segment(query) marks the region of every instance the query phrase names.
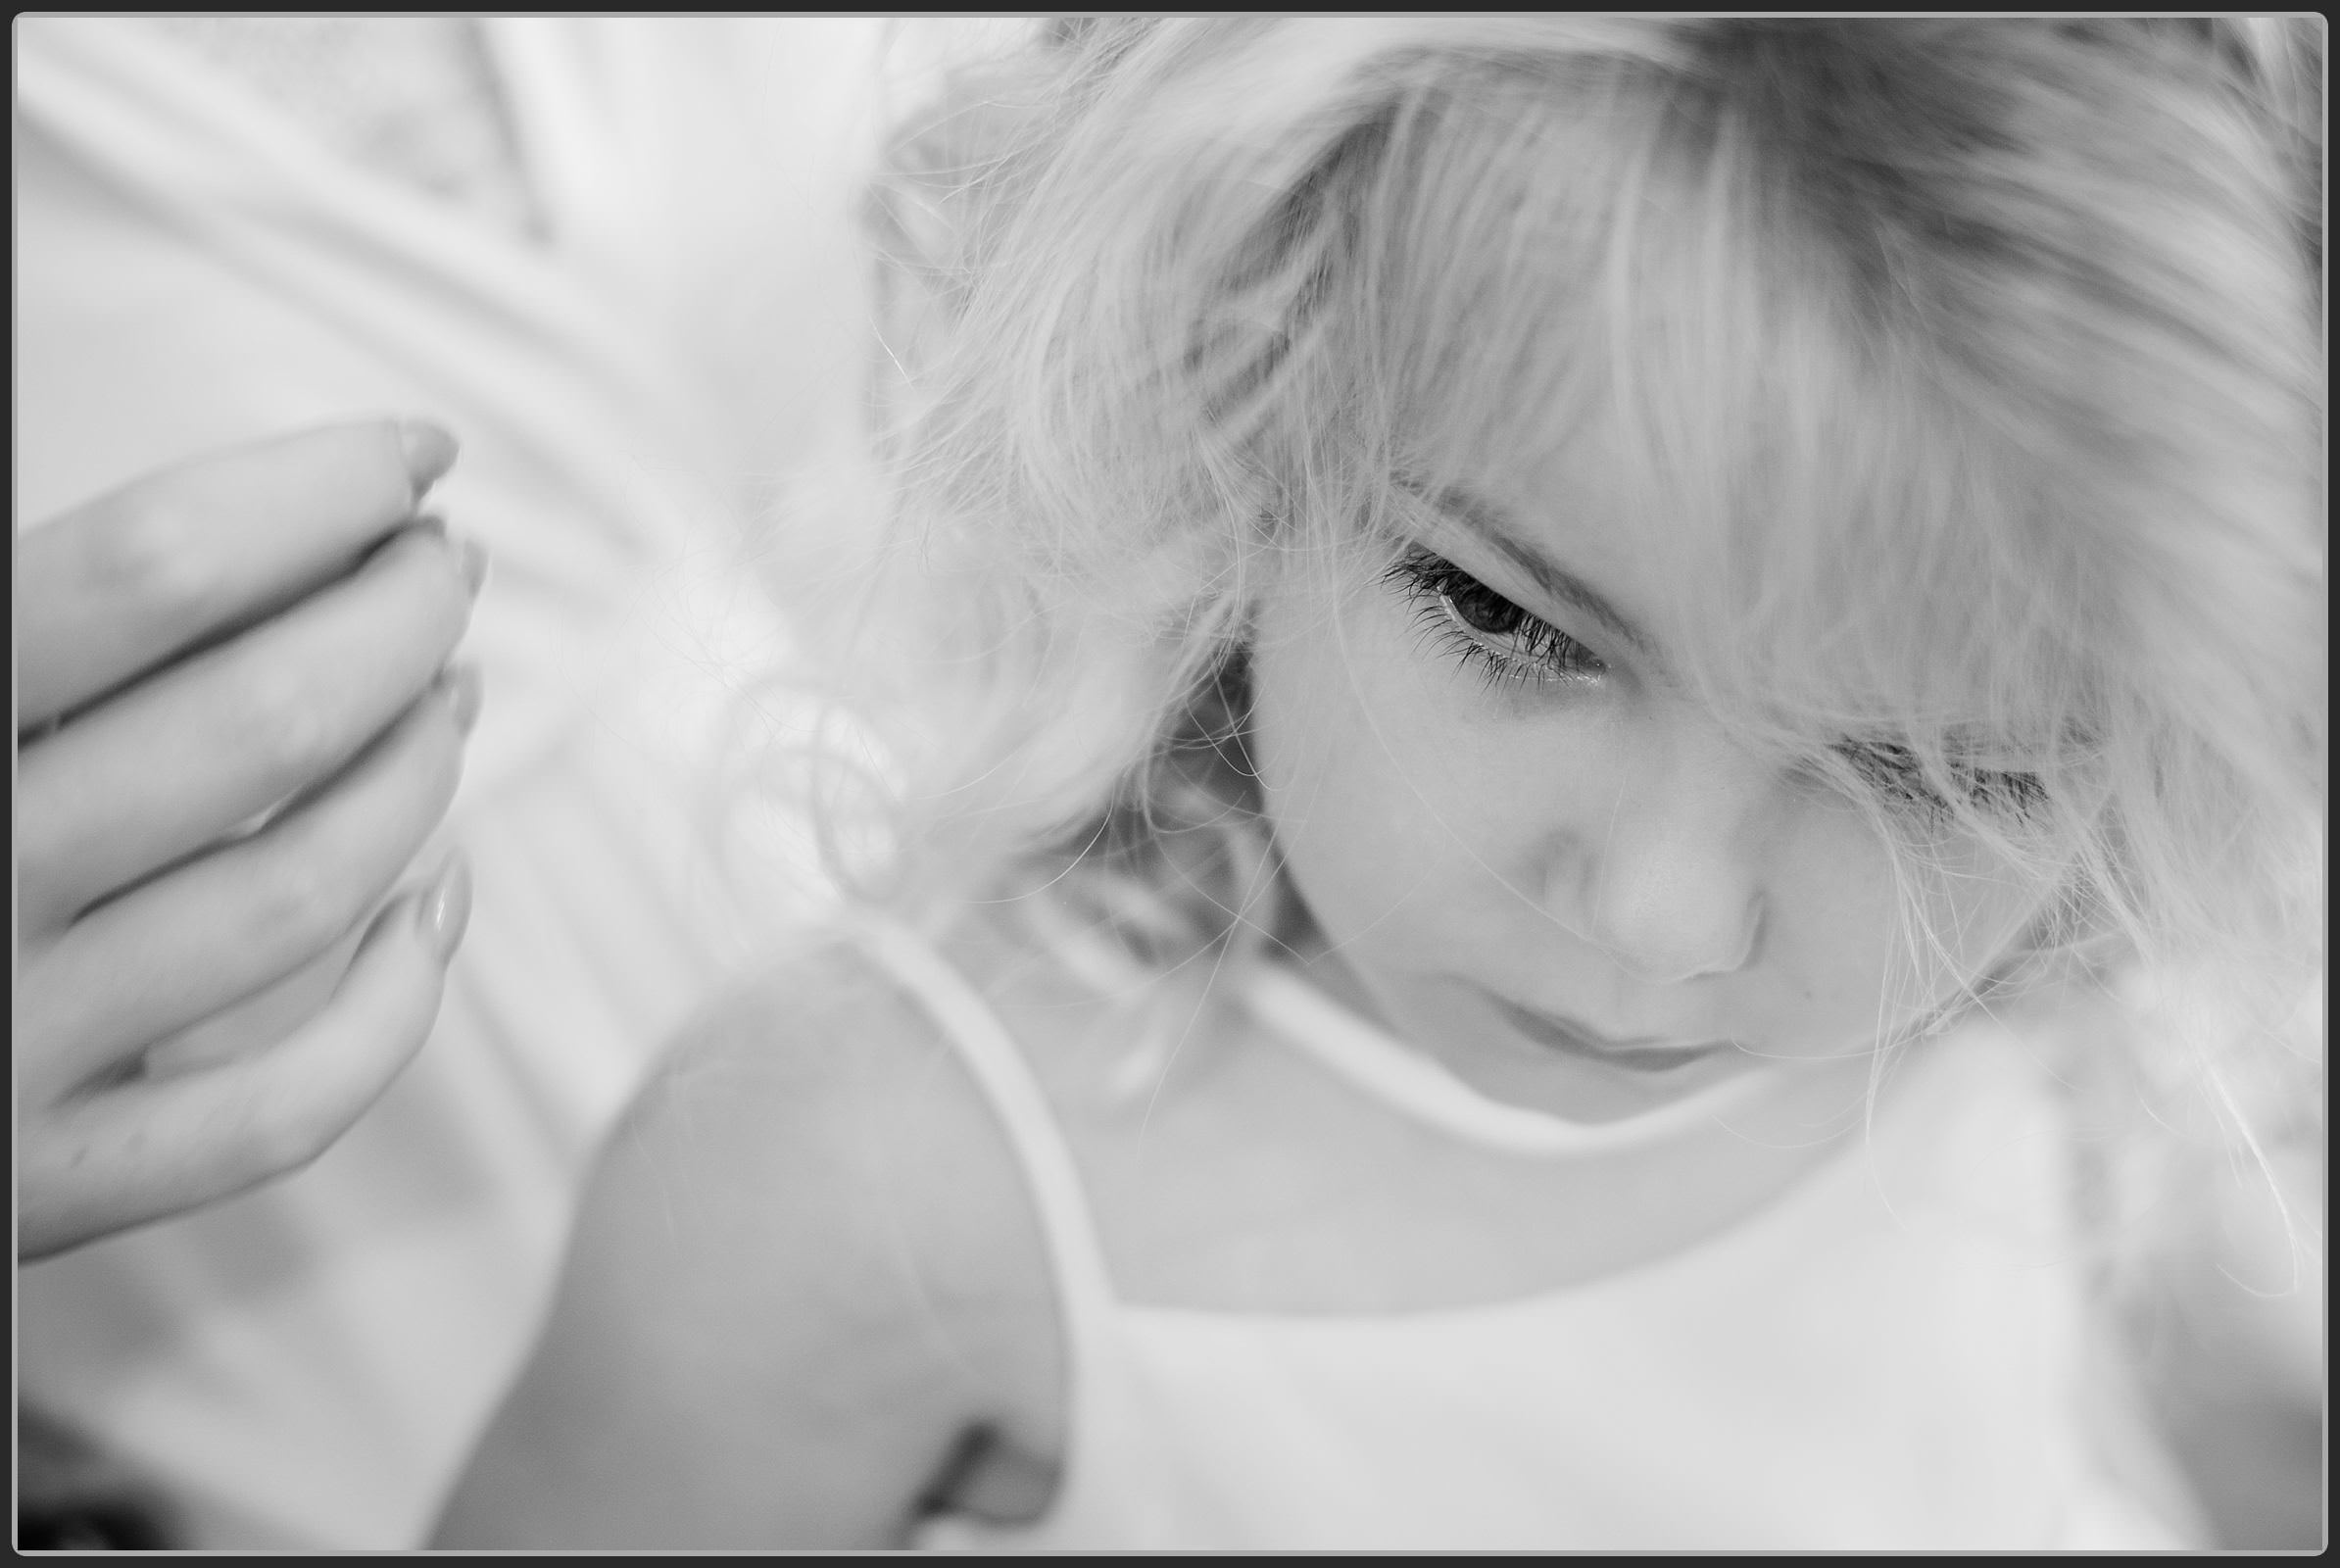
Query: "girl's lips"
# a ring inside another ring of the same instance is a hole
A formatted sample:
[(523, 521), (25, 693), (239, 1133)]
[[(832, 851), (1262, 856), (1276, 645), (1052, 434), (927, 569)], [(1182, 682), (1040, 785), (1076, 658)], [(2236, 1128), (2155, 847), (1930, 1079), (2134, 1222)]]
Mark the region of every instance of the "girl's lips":
[(1515, 1028), (1539, 1044), (1583, 1057), (1645, 1072), (1661, 1072), (1708, 1059), (1734, 1049), (1729, 1041), (1711, 1041), (1682, 1045), (1648, 1037), (1622, 1039), (1606, 1036), (1574, 1019), (1529, 1009), (1488, 993), (1490, 1002)]

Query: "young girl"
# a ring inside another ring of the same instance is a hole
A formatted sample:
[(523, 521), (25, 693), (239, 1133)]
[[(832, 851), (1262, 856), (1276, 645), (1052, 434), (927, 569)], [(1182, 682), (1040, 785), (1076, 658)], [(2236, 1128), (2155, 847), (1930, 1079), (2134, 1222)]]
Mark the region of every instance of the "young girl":
[(607, 1151), (545, 1338), (451, 1506), (449, 1541), (537, 1545), (968, 1544), (1035, 1548), (2017, 1548), (2182, 1544), (2203, 1528), (2149, 1431), (2092, 1282), (2107, 1251), (2077, 1181), (2158, 1114), (2144, 1091), (2194, 1067), (2239, 1110), (2287, 1058), (2246, 1001), (2313, 950), (2321, 765), (2321, 549), (2313, 71), (2271, 34), (2231, 23), (1682, 21), (1524, 17), (1067, 23), (905, 134), (877, 210), (894, 258), (878, 494), (896, 532), (858, 598), (806, 567), (802, 625), (852, 694), (807, 771), (834, 866), (870, 913), (714, 1015)]

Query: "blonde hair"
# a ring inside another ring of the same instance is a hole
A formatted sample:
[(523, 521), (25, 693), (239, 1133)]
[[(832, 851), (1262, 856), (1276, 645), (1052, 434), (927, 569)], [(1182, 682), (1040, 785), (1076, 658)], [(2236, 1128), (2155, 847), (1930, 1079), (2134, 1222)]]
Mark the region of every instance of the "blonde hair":
[(1278, 883), (1243, 748), (1248, 596), (1271, 556), (1302, 551), (1342, 571), (1371, 565), (1412, 491), (1438, 488), (1472, 443), (1550, 450), (1597, 412), (1615, 423), (1646, 540), (1679, 591), (1660, 635), (1751, 754), (1814, 768), (1869, 804), (1920, 878), (1929, 832), (1909, 829), (1908, 796), (1998, 849), (2056, 897), (2030, 967), (2101, 975), (2118, 960), (2255, 977), (2317, 963), (2323, 751), (2319, 32), (2244, 21), (1707, 20), (1504, 16), (1070, 22), (965, 75), (898, 136), (869, 209), (884, 263), (883, 344), (867, 498), (891, 523), (860, 598), (824, 591), (803, 620), (848, 670), (840, 709), (884, 763), (823, 772), (822, 820), (878, 835), (842, 872), (868, 895), (930, 910), (1013, 895), (1105, 927), (1156, 970), (1258, 937)]

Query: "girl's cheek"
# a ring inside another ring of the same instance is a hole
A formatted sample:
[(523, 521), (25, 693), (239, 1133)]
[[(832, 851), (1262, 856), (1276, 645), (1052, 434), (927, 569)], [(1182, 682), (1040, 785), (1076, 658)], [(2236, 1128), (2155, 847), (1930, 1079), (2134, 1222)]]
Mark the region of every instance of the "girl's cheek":
[(1489, 723), (1469, 705), (1478, 694), (1410, 641), (1408, 627), (1367, 608), (1319, 637), (1261, 642), (1253, 661), (1253, 747), (1273, 826), (1301, 892), (1327, 929), (1453, 918), (1473, 880), (1515, 880), (1516, 864), (1537, 839), (1538, 767), (1517, 735)]
[(1892, 975), (1905, 948), (1898, 886), (1890, 858), (1871, 827), (1848, 808), (1817, 802), (1797, 810), (1791, 831), (1781, 836), (1766, 869), (1764, 925), (1757, 959), (1798, 1002), (1821, 1010), (1819, 1019), (1840, 1012), (1873, 1016), (1893, 988)]
[(1405, 774), (1420, 761), (1416, 718), (1399, 705), (1372, 700), (1383, 673), (1356, 649), (1341, 658), (1330, 646), (1294, 642), (1263, 646), (1254, 656), (1252, 748), (1271, 823), (1299, 890), (1328, 929), (1387, 916), (1421, 851), (1415, 844), (1420, 808), (1403, 786)]
[(1974, 857), (1924, 865), (1898, 864), (1883, 840), (1861, 814), (1841, 805), (1811, 803), (1799, 810), (1795, 830), (1782, 838), (1767, 878), (1768, 921), (1762, 963), (1812, 1010), (1813, 1037), (1824, 1038), (1838, 1028), (1871, 1033), (1875, 1020), (1904, 1024), (1949, 1000), (1988, 968), (2029, 922), (2039, 904), (1999, 868)]

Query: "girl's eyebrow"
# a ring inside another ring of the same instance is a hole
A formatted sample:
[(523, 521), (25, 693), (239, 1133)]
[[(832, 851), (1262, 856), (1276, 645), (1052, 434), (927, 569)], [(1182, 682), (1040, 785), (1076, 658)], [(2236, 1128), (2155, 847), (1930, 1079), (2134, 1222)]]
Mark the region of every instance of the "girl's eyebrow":
[(1582, 612), (1654, 665), (1664, 664), (1653, 640), (1583, 578), (1540, 556), (1519, 541), (1502, 510), (1480, 497), (1451, 485), (1433, 492), (1402, 473), (1395, 482), (1445, 515), (1465, 525), (1470, 532), (1533, 581), (1545, 595)]

